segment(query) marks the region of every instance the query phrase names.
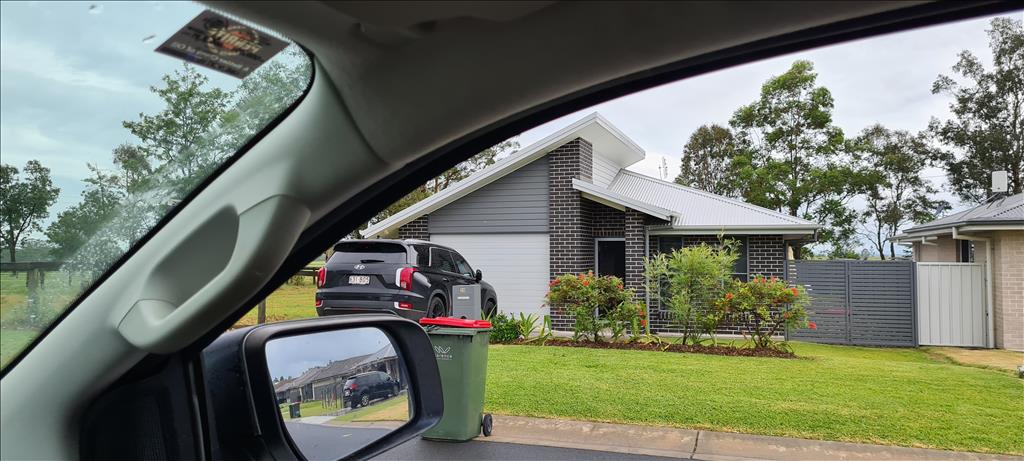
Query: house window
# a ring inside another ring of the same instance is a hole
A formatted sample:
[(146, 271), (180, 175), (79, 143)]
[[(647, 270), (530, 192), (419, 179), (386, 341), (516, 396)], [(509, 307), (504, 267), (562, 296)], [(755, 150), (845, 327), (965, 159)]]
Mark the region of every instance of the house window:
[(739, 242), (738, 257), (734, 264), (732, 274), (733, 278), (746, 282), (749, 276), (748, 247), (748, 237), (743, 236), (741, 237), (729, 237)]
[(973, 245), (972, 241), (966, 240), (957, 240), (958, 244), (958, 262), (967, 263), (974, 262)]
[[(731, 272), (733, 277), (742, 281), (747, 281), (749, 277), (748, 246), (748, 237), (744, 236), (730, 236), (726, 238), (729, 238), (739, 242), (738, 252), (739, 254)], [(669, 253), (684, 246), (684, 237), (680, 236), (659, 236), (658, 249), (659, 253)], [(694, 245), (699, 245), (699, 242), (708, 241), (703, 238), (694, 238), (694, 241), (686, 242), (687, 246)]]

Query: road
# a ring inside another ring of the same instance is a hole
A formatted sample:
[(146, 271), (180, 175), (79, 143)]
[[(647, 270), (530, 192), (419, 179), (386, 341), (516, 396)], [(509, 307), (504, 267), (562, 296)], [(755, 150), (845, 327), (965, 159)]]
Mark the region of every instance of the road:
[[(435, 460), (452, 461), (523, 460), (547, 461), (578, 460), (666, 461), (675, 458), (668, 458), (597, 451), (492, 442), (473, 441), (462, 443), (435, 442), (423, 440), (417, 437), (374, 458), (377, 461)], [(336, 460), (389, 432), (389, 429), (367, 428), (350, 428), (298, 423), (286, 423), (289, 433), (309, 461)]]

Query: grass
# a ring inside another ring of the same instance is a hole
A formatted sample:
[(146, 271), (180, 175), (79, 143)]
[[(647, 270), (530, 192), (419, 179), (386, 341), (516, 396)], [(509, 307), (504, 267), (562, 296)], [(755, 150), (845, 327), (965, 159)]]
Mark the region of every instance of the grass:
[(1024, 365), (1024, 352), (995, 349), (974, 349), (951, 347), (933, 347), (923, 347), (925, 351), (956, 364), (1008, 371), (1015, 374), (1020, 366)]
[[(324, 405), (320, 400), (315, 400), (300, 403), (300, 417), (315, 416), (321, 416), (332, 412), (341, 410), (340, 406)], [(280, 404), (279, 407), (283, 417), (286, 420), (290, 419), (288, 404)]]
[(407, 421), (409, 418), (407, 397), (404, 393), (394, 398), (376, 403), (347, 413), (328, 421), (329, 424), (339, 424), (351, 422), (401, 421)]
[(13, 276), (10, 272), (2, 272), (0, 276), (0, 367), (4, 366), (26, 347), (50, 321), (63, 311), (81, 290), (82, 278), (75, 275), (69, 282), (67, 274), (60, 272), (46, 272), (44, 285), (40, 288), (36, 321), (31, 321), (31, 315), (28, 309), (28, 290), (26, 284), (27, 275), (23, 272)]
[(501, 414), (669, 426), (757, 434), (983, 452), (1024, 454), (1024, 381), (1002, 372), (962, 366), (935, 359), (922, 350), (848, 347), (799, 343), (792, 345), (801, 359), (770, 359), (670, 353), (531, 346), (491, 346), (489, 359), (486, 410)]
[[(267, 306), (266, 310), (267, 322), (273, 322), (316, 317), (317, 313), (314, 306), (316, 289), (310, 277), (296, 277), (273, 292), (267, 299)], [(236, 323), (235, 327), (255, 325), (257, 321), (257, 310), (255, 307), (248, 312)]]

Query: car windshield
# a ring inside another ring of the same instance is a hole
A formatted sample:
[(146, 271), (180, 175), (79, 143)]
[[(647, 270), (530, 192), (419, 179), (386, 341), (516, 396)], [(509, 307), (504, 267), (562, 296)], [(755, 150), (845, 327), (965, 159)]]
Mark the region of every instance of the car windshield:
[[(3, 80), (0, 84), (0, 148), (2, 152), (2, 215), (0, 221), (2, 252), (2, 367), (14, 357), (214, 171), (297, 100), (308, 86), (313, 71), (310, 59), (299, 47), (276, 35), (187, 2), (93, 3), (5, 2), (0, 5)], [(44, 23), (47, 33), (38, 33)]]

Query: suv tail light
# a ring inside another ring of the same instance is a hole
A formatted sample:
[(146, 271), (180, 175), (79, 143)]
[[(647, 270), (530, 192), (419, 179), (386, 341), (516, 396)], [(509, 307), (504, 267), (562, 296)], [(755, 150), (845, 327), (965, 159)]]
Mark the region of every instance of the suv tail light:
[(404, 290), (411, 290), (413, 274), (416, 272), (416, 268), (411, 267), (400, 268), (396, 273), (396, 285), (400, 288)]
[(413, 307), (412, 303), (408, 302), (398, 302), (396, 307), (403, 309), (412, 309)]
[(321, 266), (316, 273), (316, 284), (319, 289), (324, 286), (326, 279), (326, 266)]

